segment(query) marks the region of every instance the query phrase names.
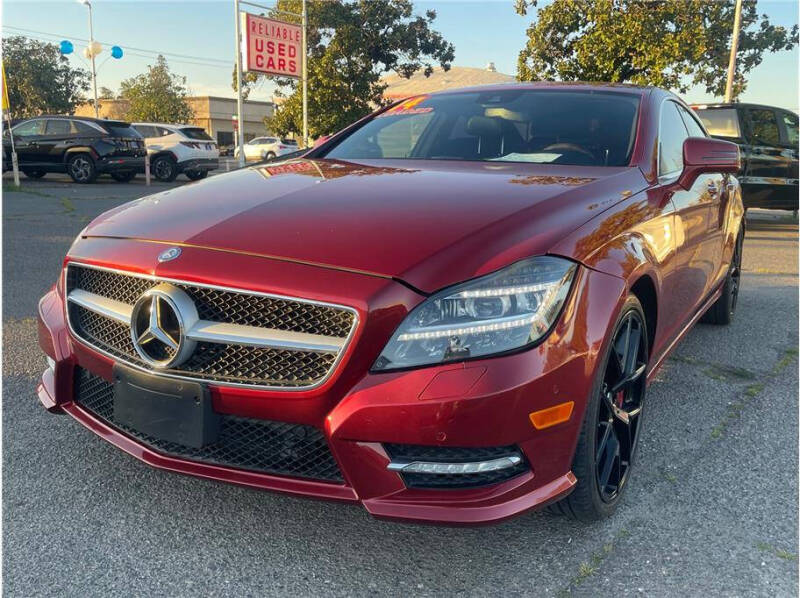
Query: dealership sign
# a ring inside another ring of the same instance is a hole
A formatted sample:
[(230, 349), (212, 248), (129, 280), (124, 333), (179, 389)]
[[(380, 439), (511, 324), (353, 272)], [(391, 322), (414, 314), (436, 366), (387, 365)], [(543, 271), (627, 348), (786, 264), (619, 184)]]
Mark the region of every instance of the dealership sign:
[(301, 78), (301, 56), (302, 30), (301, 26), (262, 17), (242, 12), (242, 52), (244, 67), (243, 71), (263, 73), (288, 77)]

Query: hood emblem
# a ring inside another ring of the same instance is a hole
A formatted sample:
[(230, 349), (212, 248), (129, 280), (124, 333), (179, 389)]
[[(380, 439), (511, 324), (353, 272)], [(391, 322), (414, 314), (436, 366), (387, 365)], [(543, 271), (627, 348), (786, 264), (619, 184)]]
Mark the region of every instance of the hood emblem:
[(194, 351), (196, 344), (194, 340), (187, 338), (187, 333), (196, 323), (198, 319), (196, 308), (191, 298), (183, 290), (164, 282), (145, 292), (137, 301), (133, 308), (131, 316), (131, 339), (134, 347), (141, 358), (150, 365), (160, 369), (178, 366), (187, 360)]
[(161, 263), (173, 260), (180, 256), (181, 252), (181, 247), (172, 247), (158, 254), (158, 262)]

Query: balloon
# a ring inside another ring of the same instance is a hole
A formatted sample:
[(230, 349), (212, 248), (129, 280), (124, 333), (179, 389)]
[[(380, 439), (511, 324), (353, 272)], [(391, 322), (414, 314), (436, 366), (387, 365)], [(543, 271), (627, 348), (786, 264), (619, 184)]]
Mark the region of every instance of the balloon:
[(121, 47), (117, 46), (112, 46), (111, 51), (111, 56), (116, 59), (121, 59), (123, 56), (123, 51)]
[(70, 54), (74, 51), (74, 47), (71, 41), (64, 40), (60, 42), (60, 50), (61, 54), (66, 55)]
[(96, 41), (92, 41), (88, 47), (90, 52), (90, 56), (98, 56), (102, 51), (102, 45)]

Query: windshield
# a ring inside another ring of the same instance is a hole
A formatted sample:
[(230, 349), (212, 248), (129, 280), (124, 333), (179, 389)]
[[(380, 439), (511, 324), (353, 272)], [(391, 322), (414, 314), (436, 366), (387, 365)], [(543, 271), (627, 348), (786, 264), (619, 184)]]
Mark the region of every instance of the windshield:
[(510, 89), (414, 97), (382, 113), (348, 136), (326, 153), (326, 157), (342, 159), (413, 159), (495, 161), (605, 166), (628, 165), (635, 137), (639, 95), (611, 92)]
[(710, 135), (733, 138), (740, 138), (741, 134), (737, 112), (734, 108), (726, 109), (708, 109), (696, 111)]

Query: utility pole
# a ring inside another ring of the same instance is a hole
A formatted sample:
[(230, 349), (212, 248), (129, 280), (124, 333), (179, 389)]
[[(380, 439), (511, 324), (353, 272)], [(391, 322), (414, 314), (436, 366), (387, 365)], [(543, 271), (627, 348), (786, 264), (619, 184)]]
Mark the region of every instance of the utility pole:
[(95, 117), (99, 119), (99, 111), (96, 78), (95, 53), (95, 44), (93, 36), (93, 30), (92, 7), (90, 0), (78, 0), (88, 8), (89, 34), (90, 32), (89, 47), (88, 45), (90, 55), (92, 71), (92, 81), (94, 101), (94, 107)]
[(243, 118), (242, 76), (241, 36), (241, 20), (239, 0), (234, 0), (235, 16), (235, 33), (236, 41), (235, 45), (236, 57), (237, 106), (237, 117), (238, 121), (237, 140), (237, 145), (239, 153), (239, 166), (244, 168), (245, 164)]
[(302, 0), (302, 91), (303, 144), (306, 149), (309, 143), (308, 132), (308, 115), (307, 92), (308, 73), (307, 72), (307, 11), (306, 0)]
[(728, 103), (732, 101), (733, 87), (736, 70), (736, 58), (740, 33), (741, 20), (742, 0), (736, 0), (734, 22), (729, 63), (727, 77), (726, 89), (725, 93), (724, 102)]

